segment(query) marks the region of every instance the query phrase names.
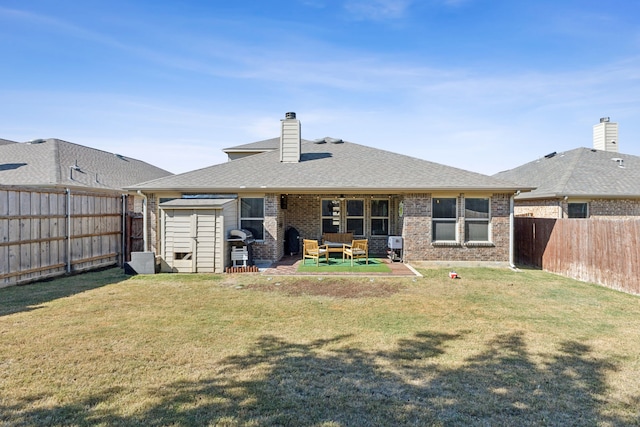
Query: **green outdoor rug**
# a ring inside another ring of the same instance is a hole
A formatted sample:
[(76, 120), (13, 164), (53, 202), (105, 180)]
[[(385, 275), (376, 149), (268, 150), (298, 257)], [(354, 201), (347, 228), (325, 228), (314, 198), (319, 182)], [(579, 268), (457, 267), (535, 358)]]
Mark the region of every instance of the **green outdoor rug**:
[(390, 267), (385, 263), (379, 259), (370, 257), (368, 265), (364, 259), (354, 260), (354, 264), (352, 268), (350, 259), (343, 262), (342, 258), (333, 258), (329, 257), (329, 265), (323, 260), (320, 261), (319, 266), (316, 266), (315, 260), (309, 259), (303, 260), (299, 265), (297, 272), (311, 273), (315, 272), (320, 273), (382, 273), (391, 272)]

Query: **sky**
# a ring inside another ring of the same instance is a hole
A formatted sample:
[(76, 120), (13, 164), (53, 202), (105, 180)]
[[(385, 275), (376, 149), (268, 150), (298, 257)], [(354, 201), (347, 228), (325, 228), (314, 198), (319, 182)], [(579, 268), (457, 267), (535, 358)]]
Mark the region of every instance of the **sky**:
[(619, 152), (640, 156), (640, 2), (629, 0), (311, 0), (176, 1), (150, 0), (0, 0), (0, 138), (21, 142), (41, 138), (56, 138), (142, 160), (177, 174), (227, 161), (222, 148), (278, 137), (285, 112), (296, 112), (302, 127), (302, 137), (311, 140), (328, 136), (489, 175), (530, 162), (552, 152), (592, 146), (592, 127), (604, 116), (619, 124)]

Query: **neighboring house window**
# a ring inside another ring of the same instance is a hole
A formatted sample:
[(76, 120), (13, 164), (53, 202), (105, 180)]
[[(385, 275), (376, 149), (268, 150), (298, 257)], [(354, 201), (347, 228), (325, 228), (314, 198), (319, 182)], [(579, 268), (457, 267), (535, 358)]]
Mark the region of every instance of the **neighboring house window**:
[(457, 203), (456, 198), (434, 198), (432, 205), (432, 231), (433, 241), (456, 241)]
[(364, 200), (347, 200), (346, 207), (347, 208), (346, 215), (346, 224), (347, 226), (345, 231), (350, 232), (357, 236), (364, 236)]
[(340, 200), (321, 200), (322, 206), (321, 205), (322, 214), (322, 233), (336, 233), (340, 231)]
[(490, 214), (489, 210), (490, 204), (488, 198), (465, 198), (465, 239), (468, 241), (489, 241), (489, 220)]
[(264, 198), (241, 198), (240, 219), (240, 227), (251, 231), (256, 240), (264, 240)]
[(371, 235), (389, 235), (389, 199), (381, 199), (377, 200), (375, 199), (371, 201)]
[(568, 203), (568, 218), (588, 218), (588, 203)]

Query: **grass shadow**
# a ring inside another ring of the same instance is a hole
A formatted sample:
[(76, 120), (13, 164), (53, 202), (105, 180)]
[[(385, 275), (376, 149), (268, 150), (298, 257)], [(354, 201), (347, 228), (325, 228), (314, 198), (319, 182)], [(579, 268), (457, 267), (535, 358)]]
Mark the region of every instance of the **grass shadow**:
[[(101, 403), (115, 400), (137, 387), (132, 383), (123, 389), (106, 389), (102, 394), (65, 405), (32, 411), (0, 406), (0, 420), (15, 425), (38, 425), (44, 420), (50, 425), (173, 425), (350, 426), (388, 425), (399, 426), (448, 425), (636, 425), (640, 419), (613, 415), (602, 410), (606, 393), (605, 372), (617, 368), (613, 362), (599, 358), (588, 346), (574, 341), (566, 341), (552, 354), (544, 356), (545, 364), (535, 363), (527, 350), (524, 335), (517, 333), (504, 334), (469, 350), (469, 355), (456, 367), (443, 368), (438, 362), (447, 355), (447, 346), (465, 344), (467, 333), (453, 334), (425, 331), (409, 339), (400, 340), (395, 351), (374, 354), (344, 345), (345, 336), (305, 343), (290, 342), (274, 336), (262, 336), (246, 354), (230, 357), (213, 366), (209, 376), (200, 381), (181, 381), (147, 390), (154, 398), (154, 405), (129, 415), (106, 411)], [(632, 408), (625, 413), (636, 413)]]
[(92, 271), (20, 285), (0, 288), (0, 317), (24, 311), (31, 311), (39, 308), (45, 303), (107, 285), (117, 283), (128, 278), (121, 269), (116, 267), (97, 271)]

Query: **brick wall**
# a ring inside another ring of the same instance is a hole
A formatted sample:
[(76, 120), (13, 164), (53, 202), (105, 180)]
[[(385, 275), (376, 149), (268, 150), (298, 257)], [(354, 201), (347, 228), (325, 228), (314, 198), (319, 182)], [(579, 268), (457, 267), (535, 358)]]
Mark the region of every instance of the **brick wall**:
[(149, 248), (145, 248), (145, 250), (150, 250), (159, 256), (161, 247), (160, 249), (159, 223), (158, 200), (155, 195), (147, 195), (147, 208), (148, 240)]
[(264, 197), (264, 238), (262, 242), (253, 243), (253, 257), (257, 260), (277, 260), (281, 258), (283, 253), (283, 246), (284, 234), (279, 203), (279, 195), (273, 194), (266, 194)]
[(612, 218), (635, 217), (640, 216), (640, 200), (636, 199), (597, 199), (589, 202), (589, 211), (590, 217), (608, 217)]
[[(636, 217), (640, 216), (640, 199), (594, 199), (592, 200), (582, 200), (588, 203), (589, 207), (588, 209), (590, 217), (600, 217), (617, 218)], [(549, 199), (545, 200), (534, 200), (516, 201), (514, 211), (516, 216), (527, 216), (541, 218), (568, 218), (568, 205), (572, 200), (565, 201), (562, 199)], [(573, 200), (579, 203), (580, 200)]]
[(404, 261), (454, 261), (509, 262), (509, 214), (510, 196), (506, 194), (495, 194), (491, 196), (490, 243), (465, 242), (463, 209), (464, 203), (464, 195), (458, 195), (458, 218), (456, 226), (458, 238), (456, 242), (432, 242), (431, 229), (431, 208), (432, 198), (431, 194), (412, 194), (405, 196), (403, 222), (404, 254)]
[(515, 216), (522, 216), (544, 218), (561, 218), (562, 208), (559, 200), (550, 200), (535, 200), (515, 201), (514, 212)]

